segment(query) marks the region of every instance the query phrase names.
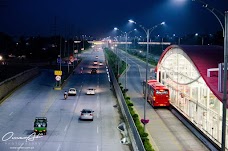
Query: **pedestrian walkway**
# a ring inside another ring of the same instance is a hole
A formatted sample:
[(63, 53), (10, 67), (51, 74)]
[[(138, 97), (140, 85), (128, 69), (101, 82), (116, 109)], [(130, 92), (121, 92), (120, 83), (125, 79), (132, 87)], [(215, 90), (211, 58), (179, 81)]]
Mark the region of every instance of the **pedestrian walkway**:
[[(150, 138), (153, 148), (157, 151), (205, 151), (209, 150), (196, 138), (196, 136), (191, 133), (191, 131), (184, 126), (181, 121), (174, 116), (170, 110), (166, 109), (154, 109), (146, 102), (145, 110), (146, 115), (146, 119), (149, 119), (150, 121), (146, 126), (146, 130), (149, 134)], [(144, 104), (145, 100), (143, 99), (142, 94), (141, 76), (145, 74), (145, 63), (141, 67), (142, 61), (131, 56), (129, 58), (129, 67), (127, 75), (127, 86), (128, 90), (127, 95), (130, 96), (132, 102), (133, 102), (134, 106), (140, 117), (140, 118), (144, 118)], [(125, 83), (125, 75), (120, 76), (120, 81), (122, 84)]]

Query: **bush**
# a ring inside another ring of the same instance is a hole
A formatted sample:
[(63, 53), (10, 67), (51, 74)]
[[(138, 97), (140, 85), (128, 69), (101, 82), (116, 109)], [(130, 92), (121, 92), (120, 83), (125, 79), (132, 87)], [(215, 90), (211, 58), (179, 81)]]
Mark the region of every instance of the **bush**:
[(130, 100), (130, 97), (128, 96), (124, 99), (129, 100)]
[(149, 141), (148, 139), (143, 142), (145, 150), (148, 151), (155, 151), (152, 147), (152, 146)]
[[(139, 121), (139, 117), (138, 114), (136, 114), (133, 108), (134, 104), (130, 101), (130, 97), (126, 95), (126, 92), (125, 92), (121, 83), (119, 83), (119, 85), (124, 97), (130, 113), (135, 123), (136, 127), (138, 131), (142, 141), (144, 145), (145, 150), (148, 151), (154, 151), (154, 149), (153, 149), (151, 144), (150, 143), (149, 139), (147, 138), (149, 134), (144, 132), (144, 128), (140, 120)], [(114, 52), (108, 51), (106, 48), (105, 50), (106, 54), (109, 62), (109, 64), (114, 65), (115, 65), (116, 58), (115, 54), (112, 53)], [(124, 71), (126, 67), (126, 63), (123, 61), (121, 61), (120, 71), (123, 71)], [(112, 69), (116, 68), (114, 67), (116, 66), (112, 66)], [(119, 72), (121, 73), (123, 72)]]
[(144, 145), (145, 142), (149, 140), (147, 137), (141, 137), (141, 139)]
[(123, 86), (120, 86), (121, 91), (123, 91)]
[(134, 106), (133, 103), (129, 103), (126, 105), (130, 106)]
[(148, 133), (145, 133), (145, 131), (142, 135), (142, 137), (148, 137)]
[(134, 114), (133, 116), (132, 114), (133, 119), (137, 119), (138, 118), (138, 114)]
[(130, 107), (134, 106), (132, 102), (130, 100), (126, 99), (125, 98), (126, 103), (129, 107), (132, 106)]

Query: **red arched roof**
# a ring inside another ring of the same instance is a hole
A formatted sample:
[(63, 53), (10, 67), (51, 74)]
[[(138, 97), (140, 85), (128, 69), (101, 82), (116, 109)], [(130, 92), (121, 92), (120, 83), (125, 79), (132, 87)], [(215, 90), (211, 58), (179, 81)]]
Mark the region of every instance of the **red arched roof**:
[[(223, 94), (218, 91), (218, 74), (216, 74), (216, 76), (207, 77), (207, 69), (214, 68), (218, 68), (218, 64), (224, 62), (224, 51), (223, 47), (219, 46), (211, 45), (178, 45), (180, 46), (174, 45), (170, 45), (172, 46), (167, 47), (160, 57), (158, 64), (160, 64), (160, 63), (164, 56), (170, 49), (175, 48), (179, 48), (185, 52), (191, 60), (206, 83), (207, 85), (218, 99), (222, 102)], [(154, 70), (157, 70), (157, 66), (156, 69)]]

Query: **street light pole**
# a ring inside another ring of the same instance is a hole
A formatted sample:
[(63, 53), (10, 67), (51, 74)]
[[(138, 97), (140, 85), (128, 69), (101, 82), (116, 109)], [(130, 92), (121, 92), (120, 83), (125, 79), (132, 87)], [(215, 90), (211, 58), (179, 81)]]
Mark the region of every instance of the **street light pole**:
[(127, 90), (127, 33), (124, 35), (126, 36), (125, 39), (126, 37), (125, 42), (126, 40), (125, 49), (125, 63), (126, 61), (125, 65), (126, 63), (125, 72), (125, 93)]
[(125, 93), (128, 89), (127, 88), (127, 42), (128, 34), (129, 34), (134, 31), (136, 31), (136, 29), (132, 30), (128, 32), (124, 32), (119, 29), (115, 27), (114, 30), (118, 30), (124, 34), (125, 34), (125, 62), (126, 66), (125, 73)]
[[(60, 34), (60, 49), (59, 62), (60, 66), (59, 64), (60, 72), (62, 70), (61, 67), (62, 59), (61, 55), (62, 51), (61, 53), (62, 43), (62, 39)], [(61, 86), (61, 79), (59, 82), (59, 86)]]
[[(223, 85), (223, 96), (222, 101), (223, 105), (222, 122), (222, 136), (221, 151), (225, 151), (226, 149), (226, 114), (227, 108), (226, 110), (227, 104), (227, 63), (228, 53), (227, 55), (228, 47), (228, 13), (226, 10), (225, 15), (221, 12), (218, 10), (214, 8), (210, 7), (209, 6), (208, 4), (201, 0), (193, 0), (191, 1), (196, 1), (204, 5), (203, 6), (203, 7), (212, 13), (216, 18), (220, 24), (222, 28), (223, 32), (224, 42), (224, 68)], [(225, 18), (225, 21), (224, 26), (223, 26), (222, 22), (218, 16), (215, 12), (216, 12), (220, 15)], [(224, 27), (225, 26), (225, 29)]]
[[(146, 120), (146, 104), (148, 100), (148, 85), (147, 87), (148, 79), (148, 57), (149, 45), (149, 41), (150, 31), (148, 28), (146, 32), (147, 41), (147, 45), (146, 58), (146, 80), (145, 87), (146, 85), (145, 90), (145, 94), (144, 109), (144, 120)], [(146, 128), (146, 127), (144, 123), (144, 133)]]
[(60, 56), (59, 54), (60, 60), (60, 72), (61, 70), (61, 65), (62, 61), (61, 54), (62, 53), (61, 50), (62, 45), (61, 47), (62, 41), (61, 34), (60, 36)]
[(84, 45), (84, 35), (82, 35), (83, 39), (83, 50), (85, 50)]
[(226, 10), (225, 15), (225, 25), (224, 42), (224, 77), (223, 94), (223, 108), (222, 125), (222, 143), (221, 150), (224, 151), (225, 151), (226, 139), (226, 112), (227, 108), (226, 110), (227, 104), (227, 60), (228, 56), (227, 58), (228, 53), (227, 55), (228, 45), (228, 31), (227, 33), (228, 27), (228, 13)]
[[(147, 87), (148, 79), (148, 59), (149, 45), (149, 41), (150, 33), (156, 28), (160, 25), (164, 25), (166, 23), (164, 22), (161, 23), (156, 25), (149, 29), (150, 28), (146, 29), (144, 26), (140, 25), (138, 26), (141, 27), (146, 34), (147, 40), (147, 44), (146, 59), (146, 74), (145, 93), (144, 109), (144, 120), (146, 120), (146, 105), (148, 98), (148, 85)], [(136, 24), (136, 22), (132, 20), (129, 20), (129, 22)], [(146, 125), (145, 127), (146, 123), (142, 123), (144, 124), (144, 131), (145, 133)]]

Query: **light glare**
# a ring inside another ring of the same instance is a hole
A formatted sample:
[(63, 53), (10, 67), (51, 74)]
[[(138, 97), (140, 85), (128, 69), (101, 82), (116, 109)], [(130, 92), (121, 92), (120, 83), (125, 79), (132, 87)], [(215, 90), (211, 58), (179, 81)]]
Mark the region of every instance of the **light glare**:
[(137, 23), (131, 19), (127, 20), (131, 23)]

